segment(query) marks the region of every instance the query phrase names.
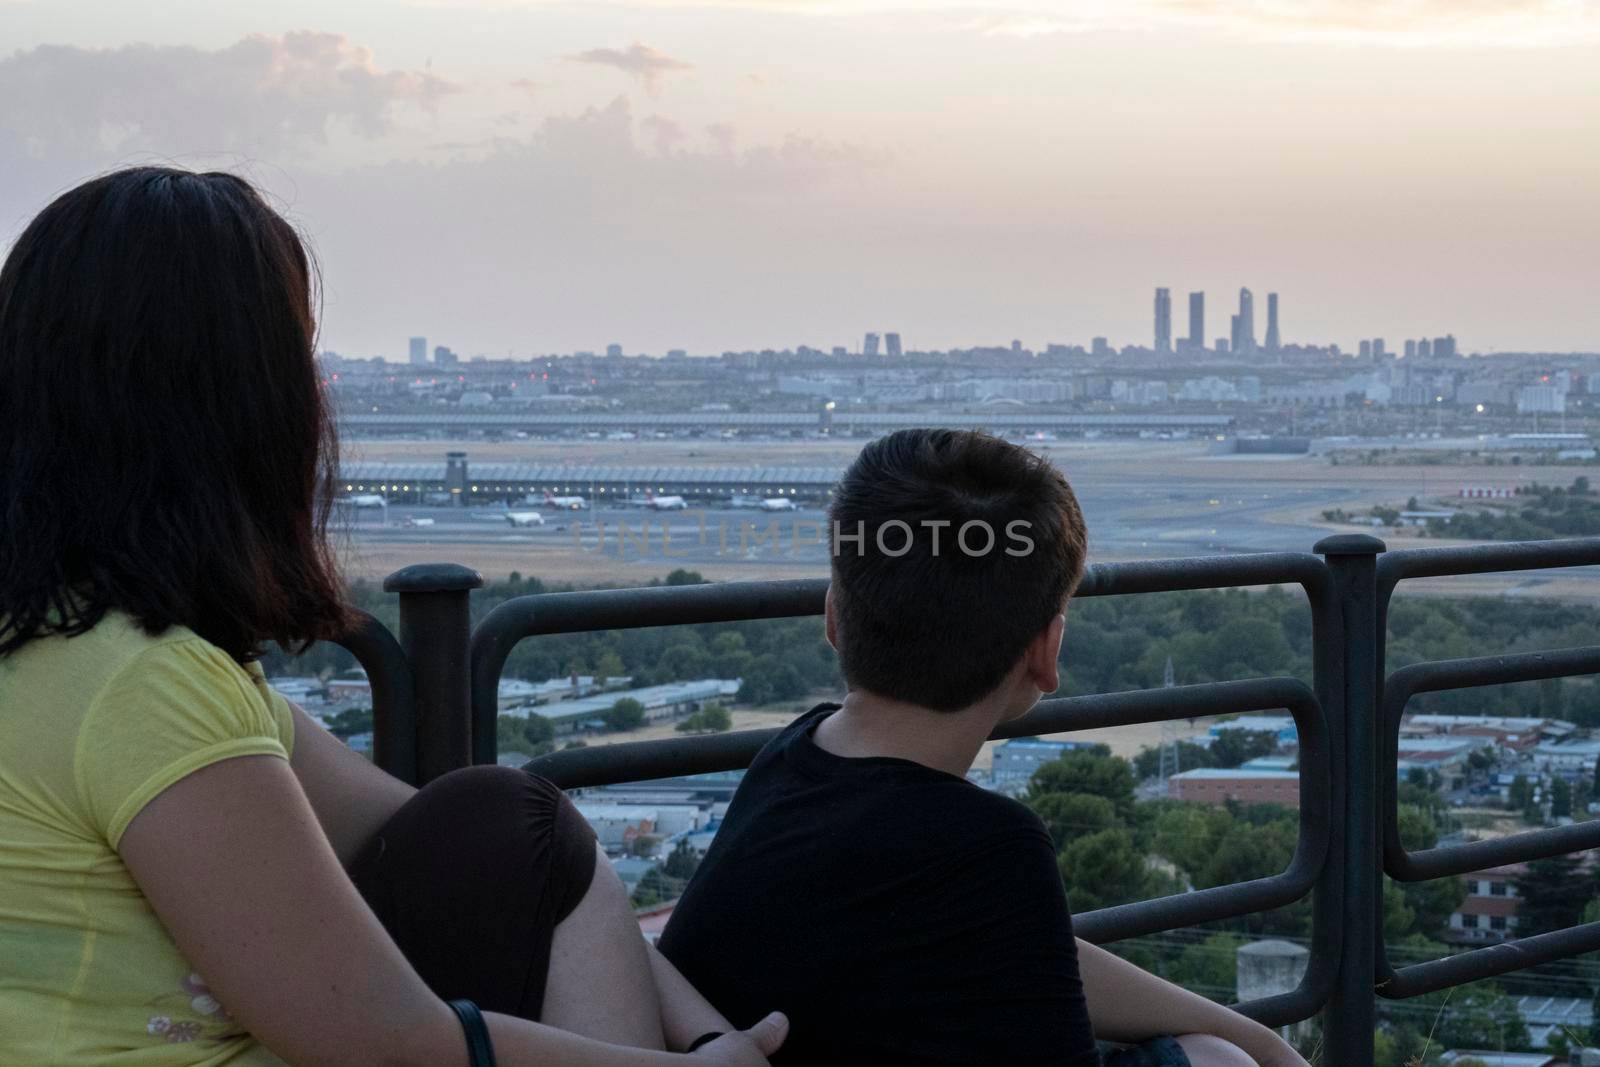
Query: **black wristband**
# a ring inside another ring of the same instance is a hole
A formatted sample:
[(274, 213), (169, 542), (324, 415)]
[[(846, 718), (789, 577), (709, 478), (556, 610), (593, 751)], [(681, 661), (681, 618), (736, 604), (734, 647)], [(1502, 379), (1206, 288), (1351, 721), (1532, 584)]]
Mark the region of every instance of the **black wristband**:
[(494, 1052), (486, 1024), (479, 1009), (473, 1001), (464, 999), (446, 1002), (460, 1021), (466, 1036), (470, 1067), (496, 1067)]
[(713, 1031), (702, 1035), (691, 1042), (685, 1051), (687, 1053), (691, 1053), (697, 1050), (703, 1046), (725, 1035), (725, 1032)]

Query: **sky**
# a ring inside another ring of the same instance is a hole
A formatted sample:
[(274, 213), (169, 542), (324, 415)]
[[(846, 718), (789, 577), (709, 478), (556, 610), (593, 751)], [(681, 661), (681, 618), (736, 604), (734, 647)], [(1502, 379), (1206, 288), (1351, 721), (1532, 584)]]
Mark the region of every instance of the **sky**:
[(1456, 334), (1464, 351), (1600, 349), (1600, 0), (645, 0), (569, 3), (534, 0), (161, 0), (0, 0), (0, 250), (52, 196), (114, 166), (154, 162), (238, 171), (255, 181), (308, 238), (323, 272), (322, 346), (346, 355), (403, 358), (411, 334), (469, 355), (525, 357), (621, 344), (628, 353), (860, 345), (864, 331), (900, 331), (908, 347), (1150, 341), (1154, 287), (1172, 289), (1176, 335), (1187, 332), (1187, 291), (1208, 292), (1208, 336), (1223, 336), (1240, 286), (1255, 291), (1260, 337), (1267, 291), (1280, 292), (1284, 341), (1322, 343)]

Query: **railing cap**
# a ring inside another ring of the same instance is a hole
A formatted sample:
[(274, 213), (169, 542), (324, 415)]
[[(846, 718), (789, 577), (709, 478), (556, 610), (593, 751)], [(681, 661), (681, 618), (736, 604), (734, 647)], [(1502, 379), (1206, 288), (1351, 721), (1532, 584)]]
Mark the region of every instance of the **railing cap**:
[(1327, 556), (1374, 555), (1385, 552), (1387, 547), (1384, 541), (1374, 536), (1366, 534), (1336, 534), (1321, 539), (1313, 547), (1313, 552)]
[(479, 588), (485, 583), (482, 575), (476, 570), (455, 563), (428, 563), (412, 565), (401, 569), (388, 576), (383, 583), (383, 589), (387, 592), (412, 593), (426, 593), (467, 591)]

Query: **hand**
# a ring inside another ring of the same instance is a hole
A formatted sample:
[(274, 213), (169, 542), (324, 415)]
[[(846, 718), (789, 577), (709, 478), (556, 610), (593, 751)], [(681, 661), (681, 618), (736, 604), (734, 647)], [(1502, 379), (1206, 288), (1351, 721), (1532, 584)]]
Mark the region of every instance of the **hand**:
[(788, 1033), (788, 1020), (782, 1013), (773, 1012), (747, 1030), (728, 1034), (704, 1045), (691, 1055), (695, 1061), (727, 1067), (767, 1067), (767, 1057), (779, 1049)]

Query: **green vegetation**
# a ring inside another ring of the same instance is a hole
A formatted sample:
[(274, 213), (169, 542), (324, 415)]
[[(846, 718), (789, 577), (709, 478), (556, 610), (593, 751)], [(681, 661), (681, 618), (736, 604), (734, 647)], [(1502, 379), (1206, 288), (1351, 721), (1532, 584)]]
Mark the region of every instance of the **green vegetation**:
[(1537, 483), (1515, 489), (1521, 507), (1503, 510), (1480, 509), (1474, 513), (1461, 512), (1446, 520), (1429, 520), (1426, 530), (1429, 536), (1481, 540), (1528, 540), (1600, 535), (1600, 495), (1592, 491), (1587, 477), (1579, 475), (1569, 487), (1548, 486)]
[(732, 718), (728, 710), (718, 704), (710, 704), (692, 713), (679, 722), (675, 728), (678, 732), (689, 733), (716, 733), (728, 731), (732, 726)]

